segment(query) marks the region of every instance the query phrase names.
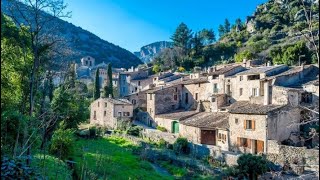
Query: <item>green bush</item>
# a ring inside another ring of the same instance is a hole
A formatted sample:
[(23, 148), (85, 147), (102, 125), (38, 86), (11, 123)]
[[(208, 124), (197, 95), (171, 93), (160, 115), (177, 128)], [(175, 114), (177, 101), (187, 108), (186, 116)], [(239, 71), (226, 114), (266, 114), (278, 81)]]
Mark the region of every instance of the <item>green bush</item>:
[(163, 132), (167, 132), (167, 129), (166, 128), (161, 126), (157, 126), (157, 130), (159, 130)]
[(140, 126), (133, 126), (135, 127), (131, 127), (127, 130), (127, 134), (134, 136), (140, 136), (141, 135), (141, 131), (144, 129)]
[(74, 131), (70, 129), (65, 129), (67, 130), (61, 129), (59, 129), (55, 131), (52, 137), (52, 138), (49, 151), (50, 153), (51, 154), (56, 156), (60, 158), (61, 159), (66, 159), (72, 152), (75, 138), (74, 137)]
[(158, 143), (158, 147), (161, 148), (165, 148), (166, 147), (168, 143), (162, 138), (161, 138)]
[(174, 152), (178, 153), (179, 155), (180, 153), (187, 154), (188, 152), (188, 142), (186, 138), (178, 137), (180, 138), (176, 138), (178, 139), (174, 142), (173, 147)]
[(1, 162), (1, 179), (40, 179), (40, 175), (36, 172), (36, 169), (32, 168), (31, 167), (26, 165), (22, 159), (11, 159), (7, 157), (2, 157)]
[(96, 137), (97, 133), (97, 128), (94, 126), (93, 126), (89, 128), (89, 135), (92, 139), (92, 137)]

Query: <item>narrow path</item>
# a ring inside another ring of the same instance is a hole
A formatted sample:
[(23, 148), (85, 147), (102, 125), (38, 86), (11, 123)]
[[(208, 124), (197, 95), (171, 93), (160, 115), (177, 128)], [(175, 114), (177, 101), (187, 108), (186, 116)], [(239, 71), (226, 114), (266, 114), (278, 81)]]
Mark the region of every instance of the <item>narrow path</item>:
[(162, 175), (167, 176), (171, 176), (172, 178), (172, 175), (165, 169), (156, 164), (150, 162), (151, 166), (153, 167), (155, 171)]

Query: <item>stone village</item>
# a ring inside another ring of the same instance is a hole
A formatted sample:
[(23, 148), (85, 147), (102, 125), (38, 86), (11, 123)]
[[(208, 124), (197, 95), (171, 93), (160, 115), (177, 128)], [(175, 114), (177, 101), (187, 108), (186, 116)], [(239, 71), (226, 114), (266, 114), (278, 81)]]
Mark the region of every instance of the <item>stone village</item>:
[[(90, 105), (90, 123), (114, 129), (125, 123), (139, 124), (151, 128), (161, 127), (174, 137), (185, 137), (194, 146), (207, 150), (207, 155), (223, 157), (225, 162), (230, 165), (235, 164), (238, 155), (242, 153), (266, 154), (269, 160), (282, 165), (286, 163), (297, 164), (297, 160), (305, 163), (302, 171), (307, 170), (319, 171), (318, 159), (319, 136), (315, 135), (310, 138), (301, 136), (303, 130), (304, 122), (318, 117), (318, 113), (313, 109), (318, 109), (319, 95), (319, 70), (318, 65), (304, 65), (289, 67), (285, 65), (272, 65), (255, 60), (244, 60), (242, 64), (233, 64), (219, 65), (190, 73), (164, 72), (154, 75), (150, 75), (150, 68), (114, 69), (113, 74), (113, 85), (117, 87), (120, 98), (116, 99), (110, 97), (97, 99)], [(85, 57), (81, 59), (81, 65), (76, 67), (77, 77), (84, 82), (90, 82), (97, 67), (105, 67), (104, 63), (96, 65), (93, 57)], [(105, 83), (106, 71), (102, 68), (100, 73), (101, 83)]]

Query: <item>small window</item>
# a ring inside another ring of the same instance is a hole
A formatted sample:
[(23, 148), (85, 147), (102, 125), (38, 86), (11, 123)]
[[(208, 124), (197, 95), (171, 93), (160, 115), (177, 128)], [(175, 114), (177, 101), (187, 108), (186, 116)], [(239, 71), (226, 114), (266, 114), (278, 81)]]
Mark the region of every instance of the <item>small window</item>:
[(238, 124), (239, 122), (238, 118), (235, 118), (235, 124)]
[(135, 87), (135, 91), (137, 91), (137, 87)]
[(218, 93), (218, 85), (219, 84), (215, 83), (213, 89), (214, 93)]
[(152, 110), (150, 107), (149, 112), (151, 115)]
[(171, 105), (172, 110), (175, 109), (175, 105)]
[(174, 100), (177, 101), (177, 96), (178, 95), (174, 94)]
[(96, 120), (96, 111), (94, 111), (94, 115), (93, 119)]
[(243, 79), (243, 76), (240, 76), (240, 81), (244, 80)]
[(199, 87), (202, 85), (199, 83), (198, 86)]
[(140, 81), (138, 81), (138, 86), (140, 86)]
[(215, 96), (214, 98), (213, 96), (211, 99), (212, 102), (215, 102), (216, 100)]
[(149, 99), (152, 100), (152, 94), (149, 94)]
[(246, 127), (243, 127), (247, 130), (254, 130), (255, 128), (255, 124), (253, 120), (245, 120), (244, 124), (245, 122), (244, 126)]
[(107, 103), (105, 103), (105, 107), (107, 107)]
[(106, 116), (106, 111), (104, 111), (104, 116)]
[(130, 112), (127, 112), (127, 116), (130, 116)]
[(121, 117), (122, 115), (122, 113), (120, 112), (118, 112), (118, 116)]
[(176, 86), (175, 88), (175, 92), (179, 91), (178, 90)]
[(98, 107), (100, 107), (100, 103), (98, 101)]
[(198, 93), (195, 93), (195, 100), (198, 100)]
[(249, 139), (245, 138), (240, 138), (239, 146), (240, 145), (242, 147), (249, 147)]
[(241, 88), (239, 90), (240, 92), (239, 93), (241, 97), (243, 94), (243, 88)]

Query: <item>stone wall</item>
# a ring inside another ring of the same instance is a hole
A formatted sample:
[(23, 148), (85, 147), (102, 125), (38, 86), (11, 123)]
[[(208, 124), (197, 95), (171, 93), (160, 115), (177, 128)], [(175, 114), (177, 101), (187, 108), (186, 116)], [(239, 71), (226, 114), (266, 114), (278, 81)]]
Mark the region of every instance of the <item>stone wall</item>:
[(173, 144), (178, 137), (179, 136), (171, 133), (166, 132), (162, 132), (158, 130), (152, 129), (144, 129), (142, 133), (142, 135), (143, 137), (148, 139), (152, 141), (159, 142), (161, 138), (162, 139), (171, 144)]
[(283, 145), (279, 145), (276, 141), (269, 140), (268, 143), (268, 150), (267, 159), (277, 164), (279, 164), (283, 166), (286, 161), (291, 164), (294, 165), (304, 165), (305, 169), (306, 170), (310, 170), (319, 172), (319, 150), (317, 149), (308, 149), (305, 147), (296, 147)]
[(177, 120), (171, 119), (159, 117), (155, 116), (154, 120), (157, 126), (161, 126), (167, 129), (168, 132), (171, 132), (172, 130), (172, 122), (175, 121), (180, 122)]

